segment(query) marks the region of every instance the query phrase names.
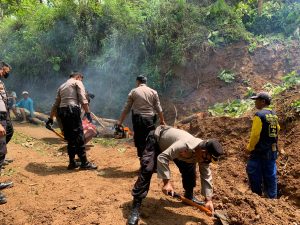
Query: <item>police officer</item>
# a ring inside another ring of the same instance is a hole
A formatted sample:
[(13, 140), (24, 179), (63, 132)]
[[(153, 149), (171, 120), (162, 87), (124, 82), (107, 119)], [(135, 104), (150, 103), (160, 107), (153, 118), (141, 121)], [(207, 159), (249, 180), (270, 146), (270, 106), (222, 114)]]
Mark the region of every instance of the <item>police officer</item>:
[(179, 169), (182, 176), (182, 182), (185, 192), (184, 196), (198, 204), (202, 204), (193, 196), (193, 190), (196, 184), (196, 163), (199, 164), (201, 183), (201, 192), (205, 199), (205, 206), (213, 212), (212, 194), (213, 195), (212, 177), (209, 165), (210, 162), (215, 161), (224, 153), (221, 144), (216, 140), (204, 140), (197, 138), (185, 131), (167, 126), (158, 126), (155, 130), (150, 132), (147, 138), (145, 149), (141, 160), (142, 164), (139, 176), (132, 190), (133, 199), (133, 203), (130, 215), (128, 219), (128, 224), (133, 225), (137, 224), (139, 219), (139, 211), (142, 201), (146, 196), (149, 190), (152, 175), (157, 165), (157, 170), (158, 178), (163, 179), (163, 186), (162, 191), (166, 194), (173, 194), (174, 190), (170, 180), (171, 174), (168, 162), (173, 161)]
[(250, 98), (255, 100), (255, 106), (259, 111), (255, 113), (252, 126), (249, 143), (247, 147), (247, 150), (250, 154), (246, 169), (248, 175), (250, 187), (253, 193), (260, 195), (264, 192), (268, 198), (277, 198), (277, 174), (276, 163), (278, 147), (277, 148), (278, 134), (280, 128), (277, 115), (268, 107), (271, 103), (271, 98), (269, 94), (265, 92), (261, 92), (254, 96)]
[[(1, 80), (0, 83), (0, 173), (7, 153), (7, 147), (6, 145), (10, 139), (12, 135), (12, 128), (9, 115), (8, 114), (7, 100), (7, 95), (4, 84)], [(0, 62), (0, 78), (8, 78), (9, 74), (11, 70), (11, 66), (4, 62)], [(4, 183), (0, 183), (0, 190), (9, 187), (13, 185), (12, 182), (8, 182)], [(0, 204), (5, 204), (7, 201), (5, 195), (0, 192)], [(8, 132), (10, 136), (7, 140), (7, 136)], [(11, 127), (6, 127), (8, 123)]]
[(156, 91), (147, 86), (147, 79), (144, 75), (139, 75), (136, 79), (136, 88), (132, 89), (128, 95), (128, 99), (118, 122), (118, 125), (122, 125), (123, 122), (130, 110), (132, 110), (132, 119), (134, 135), (134, 141), (137, 151), (138, 157), (142, 157), (143, 150), (145, 149), (146, 138), (150, 131), (155, 129), (156, 115), (157, 113), (159, 116), (161, 126), (165, 124), (164, 118), (158, 95)]
[(53, 125), (53, 118), (56, 113), (60, 117), (64, 133), (64, 136), (68, 143), (67, 150), (68, 148), (69, 162), (68, 169), (72, 170), (79, 167), (79, 163), (75, 162), (75, 155), (77, 154), (81, 162), (80, 167), (82, 169), (97, 169), (96, 165), (88, 161), (86, 156), (84, 135), (83, 130), (81, 116), (80, 117), (81, 111), (80, 106), (84, 109), (87, 118), (91, 123), (92, 120), (84, 86), (82, 82), (83, 78), (83, 74), (78, 71), (71, 73), (69, 79), (58, 88), (56, 99), (54, 104), (53, 104), (50, 116), (45, 126)]

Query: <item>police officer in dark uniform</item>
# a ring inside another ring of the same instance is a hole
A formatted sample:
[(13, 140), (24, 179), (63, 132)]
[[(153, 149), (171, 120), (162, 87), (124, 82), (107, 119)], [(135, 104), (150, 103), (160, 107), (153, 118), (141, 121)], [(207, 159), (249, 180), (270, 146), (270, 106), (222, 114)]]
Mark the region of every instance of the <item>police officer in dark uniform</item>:
[[(68, 169), (72, 170), (80, 166), (80, 169), (97, 169), (96, 165), (88, 161), (86, 156), (84, 135), (83, 130), (81, 116), (81, 106), (84, 110), (87, 118), (91, 123), (92, 120), (84, 86), (82, 82), (83, 78), (83, 74), (79, 72), (72, 72), (68, 80), (59, 87), (54, 105), (53, 105), (50, 116), (45, 126), (53, 125), (53, 118), (56, 113), (59, 117), (61, 121), (64, 133), (64, 136), (68, 143), (67, 150), (68, 148), (69, 162)], [(75, 155), (77, 154), (81, 162), (80, 165), (75, 160)]]
[[(157, 92), (146, 85), (147, 81), (146, 77), (142, 75), (138, 75), (136, 79), (136, 88), (132, 89), (128, 95), (128, 99), (117, 125), (121, 125), (129, 112), (132, 111), (132, 119), (134, 135), (134, 142), (137, 149), (137, 153), (140, 160), (140, 165), (141, 165), (139, 177), (143, 177), (143, 174), (141, 174), (142, 168), (147, 167), (147, 162), (143, 160), (147, 153), (145, 150), (146, 144), (146, 139), (149, 133), (155, 129), (156, 118), (156, 114), (158, 114), (160, 119), (160, 124), (165, 125), (164, 117)], [(133, 201), (132, 209), (128, 219), (128, 224), (136, 224), (138, 220), (138, 216), (136, 212), (137, 207), (139, 207), (141, 202)], [(135, 187), (131, 193), (135, 196)]]
[[(7, 99), (7, 95), (4, 84), (1, 80), (0, 83), (0, 173), (7, 153), (7, 147), (6, 145), (9, 141), (13, 133), (12, 124), (11, 126), (10, 118), (8, 114)], [(0, 78), (7, 78), (9, 75), (10, 70), (11, 72), (11, 66), (4, 62), (0, 62)], [(0, 190), (4, 189), (5, 188), (13, 186), (12, 182), (6, 182), (4, 183), (0, 183)], [(5, 204), (7, 201), (5, 195), (0, 192), (0, 204)], [(9, 137), (6, 136), (9, 135)]]
[(246, 170), (248, 175), (250, 187), (253, 193), (260, 195), (264, 192), (267, 197), (272, 199), (277, 197), (277, 174), (276, 163), (278, 148), (277, 144), (278, 140), (278, 135), (280, 128), (277, 115), (272, 110), (269, 106), (271, 102), (271, 96), (265, 92), (261, 92), (254, 96), (250, 98), (255, 100), (255, 106), (259, 111), (255, 113), (252, 126), (249, 143), (247, 147), (247, 150), (250, 154)]
[(132, 119), (134, 135), (134, 142), (137, 149), (137, 155), (141, 158), (146, 145), (146, 139), (150, 131), (155, 129), (156, 118), (156, 114), (158, 114), (160, 119), (160, 124), (165, 125), (164, 118), (158, 95), (156, 91), (147, 86), (147, 79), (144, 75), (139, 75), (136, 79), (136, 88), (132, 89), (128, 95), (128, 99), (117, 125), (122, 125), (123, 122), (130, 110), (132, 111)]

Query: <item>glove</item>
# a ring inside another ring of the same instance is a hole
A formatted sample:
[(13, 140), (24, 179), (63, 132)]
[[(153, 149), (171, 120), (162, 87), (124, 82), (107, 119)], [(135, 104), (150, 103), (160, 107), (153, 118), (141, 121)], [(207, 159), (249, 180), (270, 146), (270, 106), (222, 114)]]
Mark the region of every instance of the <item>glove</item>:
[(91, 114), (90, 112), (86, 112), (85, 115), (87, 119), (88, 119), (90, 123), (92, 123), (92, 119)]
[(46, 126), (51, 127), (52, 126), (54, 122), (53, 123), (53, 119), (49, 118), (48, 119), (47, 123), (46, 121)]

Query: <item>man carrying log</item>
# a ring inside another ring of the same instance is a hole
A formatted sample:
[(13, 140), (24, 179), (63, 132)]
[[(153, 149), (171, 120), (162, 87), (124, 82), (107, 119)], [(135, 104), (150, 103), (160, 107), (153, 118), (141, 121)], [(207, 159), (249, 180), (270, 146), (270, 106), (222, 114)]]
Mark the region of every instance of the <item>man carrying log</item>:
[(82, 123), (81, 116), (81, 111), (80, 107), (82, 106), (85, 112), (87, 119), (92, 123), (92, 119), (84, 86), (82, 82), (83, 78), (83, 74), (79, 72), (74, 72), (70, 74), (70, 78), (58, 88), (56, 99), (54, 104), (53, 104), (50, 116), (45, 126), (49, 126), (53, 125), (53, 118), (56, 113), (60, 117), (64, 133), (64, 136), (68, 143), (67, 150), (68, 148), (69, 162), (68, 169), (72, 170), (79, 167), (79, 164), (75, 160), (75, 155), (77, 154), (81, 161), (80, 168), (83, 169), (88, 169), (90, 170), (97, 169), (97, 166), (87, 160), (85, 148), (85, 142)]

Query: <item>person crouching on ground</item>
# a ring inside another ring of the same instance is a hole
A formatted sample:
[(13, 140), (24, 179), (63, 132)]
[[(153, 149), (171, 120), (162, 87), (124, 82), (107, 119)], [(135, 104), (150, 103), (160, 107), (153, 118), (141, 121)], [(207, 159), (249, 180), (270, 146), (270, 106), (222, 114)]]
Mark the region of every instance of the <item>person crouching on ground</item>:
[(278, 140), (278, 135), (280, 128), (277, 115), (268, 107), (271, 103), (271, 98), (267, 92), (261, 92), (255, 96), (251, 97), (251, 99), (255, 100), (255, 106), (259, 111), (255, 113), (252, 126), (249, 143), (247, 147), (247, 150), (250, 154), (246, 169), (248, 175), (250, 187), (253, 192), (261, 196), (263, 191), (268, 198), (277, 198), (277, 174), (276, 163), (278, 148), (277, 144)]
[(33, 101), (29, 96), (29, 93), (27, 91), (23, 91), (22, 93), (23, 99), (19, 101), (16, 105), (17, 112), (21, 115), (22, 121), (19, 123), (24, 123), (28, 122), (27, 118), (34, 118), (34, 114)]
[(128, 219), (128, 224), (133, 225), (137, 224), (139, 219), (139, 210), (141, 206), (142, 200), (146, 197), (149, 190), (152, 175), (155, 170), (157, 164), (157, 170), (158, 178), (163, 179), (163, 186), (162, 191), (166, 194), (173, 194), (174, 190), (170, 180), (171, 176), (169, 165), (169, 161), (174, 161), (182, 176), (182, 182), (185, 192), (184, 196), (198, 204), (201, 202), (195, 198), (193, 192), (194, 188), (196, 185), (196, 164), (199, 164), (201, 183), (201, 192), (205, 199), (205, 206), (212, 211), (214, 210), (212, 199), (213, 194), (212, 175), (210, 170), (209, 163), (213, 161), (217, 161), (220, 156), (224, 153), (221, 144), (216, 140), (204, 140), (197, 138), (185, 131), (168, 126), (161, 125), (156, 128), (155, 131), (151, 131), (148, 136), (141, 160), (142, 164), (139, 176), (132, 190), (132, 196), (134, 197), (131, 212)]

